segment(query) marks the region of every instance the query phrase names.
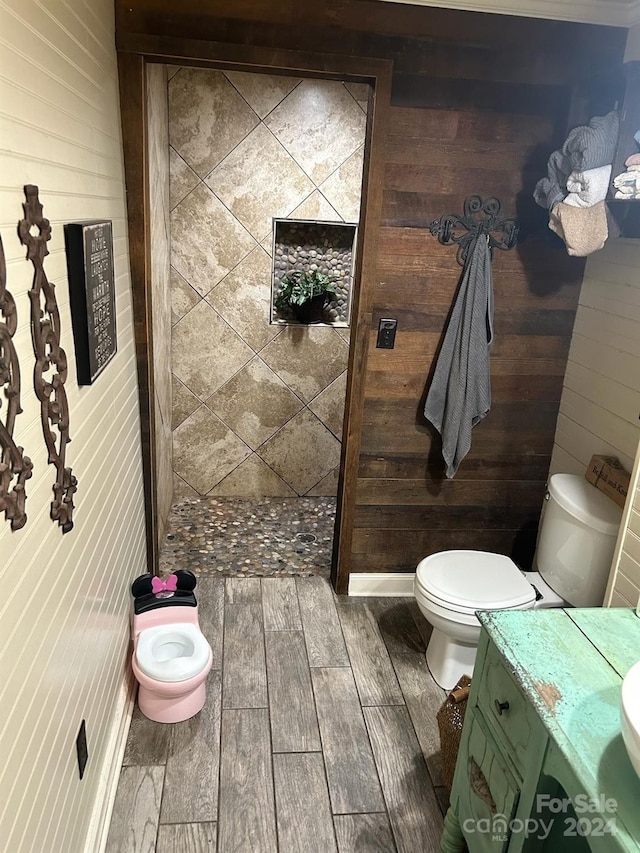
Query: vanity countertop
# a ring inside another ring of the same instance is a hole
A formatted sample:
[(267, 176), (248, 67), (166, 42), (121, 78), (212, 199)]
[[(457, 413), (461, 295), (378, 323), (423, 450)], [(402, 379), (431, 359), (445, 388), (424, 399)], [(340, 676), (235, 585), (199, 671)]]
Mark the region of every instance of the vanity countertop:
[(616, 800), (617, 850), (640, 850), (640, 780), (633, 770), (622, 740), (620, 718), (621, 683), (628, 670), (640, 659), (640, 619), (633, 610), (616, 608), (591, 608), (587, 609), (555, 609), (482, 612), (478, 615), (492, 642), (498, 650), (522, 692), (541, 720), (562, 759), (571, 770), (584, 794), (595, 800), (603, 796)]

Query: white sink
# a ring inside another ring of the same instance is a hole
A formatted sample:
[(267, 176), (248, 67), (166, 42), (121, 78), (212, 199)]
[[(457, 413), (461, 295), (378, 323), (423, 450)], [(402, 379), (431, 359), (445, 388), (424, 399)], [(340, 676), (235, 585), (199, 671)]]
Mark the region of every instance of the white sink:
[(621, 718), (623, 739), (631, 762), (636, 772), (640, 777), (640, 661), (632, 666), (623, 680), (621, 702)]

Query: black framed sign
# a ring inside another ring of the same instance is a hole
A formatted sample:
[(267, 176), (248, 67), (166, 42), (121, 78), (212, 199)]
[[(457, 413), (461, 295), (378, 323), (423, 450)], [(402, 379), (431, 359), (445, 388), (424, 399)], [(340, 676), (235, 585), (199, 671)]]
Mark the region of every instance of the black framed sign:
[(117, 350), (112, 222), (108, 221), (90, 221), (92, 222), (69, 223), (64, 226), (73, 332), (79, 385), (90, 385), (104, 369), (114, 356)]

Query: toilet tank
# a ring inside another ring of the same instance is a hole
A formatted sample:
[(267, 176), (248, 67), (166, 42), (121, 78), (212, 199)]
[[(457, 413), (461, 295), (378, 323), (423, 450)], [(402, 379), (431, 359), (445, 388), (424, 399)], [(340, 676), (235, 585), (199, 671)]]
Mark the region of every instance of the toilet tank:
[(548, 500), (542, 521), (535, 560), (536, 568), (554, 591), (571, 605), (578, 607), (602, 606), (603, 600), (622, 514), (622, 510), (611, 500), (580, 476), (568, 474), (554, 474), (549, 481)]

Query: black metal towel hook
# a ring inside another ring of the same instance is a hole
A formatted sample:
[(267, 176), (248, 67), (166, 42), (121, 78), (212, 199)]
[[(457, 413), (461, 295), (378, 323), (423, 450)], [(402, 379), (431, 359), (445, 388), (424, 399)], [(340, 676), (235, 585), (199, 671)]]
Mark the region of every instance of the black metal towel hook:
[(429, 225), (429, 230), (443, 246), (453, 242), (458, 246), (456, 258), (459, 264), (465, 266), (468, 251), (478, 237), (486, 234), (490, 251), (495, 248), (506, 251), (511, 249), (516, 245), (518, 233), (518, 222), (512, 218), (500, 218), (501, 203), (495, 196), (484, 199), (477, 194), (465, 198), (463, 216), (452, 213), (444, 214), (440, 219), (432, 221)]

